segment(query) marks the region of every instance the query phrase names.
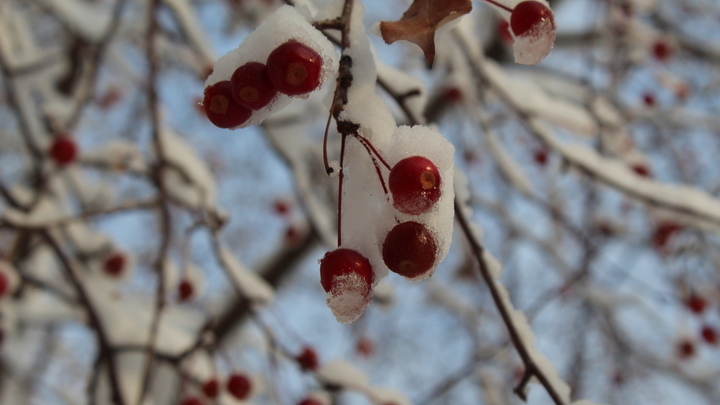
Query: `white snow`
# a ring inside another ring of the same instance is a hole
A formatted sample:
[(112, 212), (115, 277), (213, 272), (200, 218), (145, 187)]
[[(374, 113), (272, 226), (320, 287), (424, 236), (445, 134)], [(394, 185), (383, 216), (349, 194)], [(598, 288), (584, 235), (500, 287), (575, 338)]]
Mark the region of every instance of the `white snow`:
[(348, 389), (362, 391), (368, 388), (369, 378), (364, 372), (347, 361), (341, 360), (334, 360), (326, 363), (317, 370), (318, 377), (326, 383), (343, 387)]
[(267, 282), (256, 274), (245, 267), (228, 248), (221, 248), (219, 254), (219, 258), (231, 277), (235, 285), (244, 297), (256, 303), (263, 305), (272, 302), (274, 298), (274, 290)]
[(363, 276), (354, 273), (349, 273), (338, 276), (333, 279), (333, 287), (330, 291), (326, 293), (326, 301), (328, 306), (332, 311), (338, 322), (345, 324), (351, 323), (358, 319), (372, 300), (372, 287)]

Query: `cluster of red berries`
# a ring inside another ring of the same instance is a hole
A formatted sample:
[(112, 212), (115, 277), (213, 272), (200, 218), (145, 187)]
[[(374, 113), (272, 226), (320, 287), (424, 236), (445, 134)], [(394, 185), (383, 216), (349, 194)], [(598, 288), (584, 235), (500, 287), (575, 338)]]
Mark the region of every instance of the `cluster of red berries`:
[(265, 107), (274, 100), (278, 92), (290, 96), (304, 95), (314, 90), (320, 85), (323, 61), (319, 54), (312, 48), (295, 40), (290, 40), (275, 48), (269, 55), (265, 64), (258, 62), (249, 62), (237, 68), (229, 80), (221, 81), (207, 87), (204, 92), (203, 103), (206, 115), (213, 124), (221, 128), (232, 128), (242, 125), (251, 117), (252, 113)]
[[(440, 197), (441, 178), (438, 170), (433, 162), (423, 156), (413, 156), (404, 159), (395, 164), (390, 171), (388, 185), (394, 208), (404, 214), (418, 216), (417, 221), (406, 221), (395, 226), (386, 236), (382, 246), (382, 257), (385, 264), (391, 271), (411, 279), (421, 276), (430, 270), (436, 262), (438, 249), (433, 232), (419, 221), (419, 216), (430, 211)], [(331, 292), (337, 288), (342, 288), (343, 276), (354, 275), (365, 282), (366, 290), (361, 293), (370, 295), (375, 275), (368, 259), (356, 250), (340, 248), (326, 254), (320, 263), (321, 283), (326, 292)]]
[[(252, 391), (252, 382), (249, 377), (241, 373), (232, 373), (226, 383), (225, 387), (228, 393), (236, 399), (240, 401), (243, 401), (249, 398)], [(201, 387), (203, 393), (206, 398), (213, 401), (220, 395), (220, 382), (215, 378), (211, 378), (203, 383)], [(188, 396), (181, 401), (181, 405), (204, 405), (205, 403), (199, 398), (195, 396)]]

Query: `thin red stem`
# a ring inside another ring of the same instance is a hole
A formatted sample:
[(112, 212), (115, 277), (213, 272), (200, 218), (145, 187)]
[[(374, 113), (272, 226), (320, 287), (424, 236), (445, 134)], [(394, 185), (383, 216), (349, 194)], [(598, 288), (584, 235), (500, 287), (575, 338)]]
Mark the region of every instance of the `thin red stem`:
[(343, 171), (345, 148), (347, 134), (342, 134), (341, 143), (340, 159), (339, 178), (338, 203), (338, 247), (342, 246), (342, 235), (341, 231), (342, 213), (342, 199), (343, 189), (344, 169)]
[(371, 142), (364, 137), (358, 134), (354, 135), (359, 138), (363, 144), (364, 144), (372, 150), (372, 151), (388, 170), (391, 170), (391, 167), (378, 151), (374, 147)]
[(486, 1), (488, 3), (492, 4), (507, 11), (512, 13), (512, 9), (508, 8), (508, 7), (493, 0), (483, 0)]
[(388, 190), (382, 176), (381, 171), (376, 159), (373, 155), (371, 151), (371, 146), (368, 144), (366, 139), (356, 134), (360, 143), (364, 146), (374, 165), (379, 179), (382, 186), (385, 194), (388, 195)]

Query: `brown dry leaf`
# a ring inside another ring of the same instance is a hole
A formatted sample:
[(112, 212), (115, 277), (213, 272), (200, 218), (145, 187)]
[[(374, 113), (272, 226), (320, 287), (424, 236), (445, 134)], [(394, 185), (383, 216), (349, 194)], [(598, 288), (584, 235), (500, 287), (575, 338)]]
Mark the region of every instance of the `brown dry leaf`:
[(406, 40), (417, 44), (423, 51), (427, 61), (432, 66), (435, 55), (435, 46), (434, 39), (436, 30), (446, 23), (470, 12), (472, 8), (471, 0), (415, 0), (404, 14), (400, 20), (392, 22), (383, 21), (380, 25), (381, 34), (386, 43), (390, 44), (398, 40)]

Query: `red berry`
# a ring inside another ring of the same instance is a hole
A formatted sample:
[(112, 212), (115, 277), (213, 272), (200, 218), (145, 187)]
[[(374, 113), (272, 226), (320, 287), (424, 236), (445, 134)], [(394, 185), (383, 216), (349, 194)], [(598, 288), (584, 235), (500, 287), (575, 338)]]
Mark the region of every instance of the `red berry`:
[(251, 389), (251, 382), (247, 376), (240, 374), (232, 374), (227, 382), (227, 389), (229, 393), (239, 400), (243, 400), (249, 397)]
[(319, 54), (311, 48), (295, 40), (291, 40), (279, 46), (270, 53), (266, 62), (268, 75), (277, 90), (282, 93), (291, 96), (305, 94), (314, 90), (319, 86), (323, 61)]
[(632, 166), (631, 165), (632, 170), (637, 174), (643, 177), (651, 177), (651, 174), (649, 169), (646, 165), (642, 164), (636, 164)]
[(191, 397), (187, 397), (189, 398), (185, 398), (181, 403), (181, 405), (203, 405), (203, 402), (198, 399), (199, 398)]
[(316, 399), (311, 397), (303, 399), (300, 403), (299, 401), (298, 405), (324, 405), (323, 403)]
[(345, 248), (340, 248), (326, 253), (320, 263), (320, 272), (321, 284), (326, 292), (331, 292), (333, 288), (337, 285), (336, 281), (339, 276), (354, 274), (361, 276), (367, 282), (367, 293), (369, 293), (374, 277), (373, 271), (368, 259), (357, 251)]
[(232, 94), (232, 87), (230, 81), (222, 81), (207, 87), (204, 92), (203, 104), (206, 115), (211, 122), (218, 127), (223, 128), (233, 128), (242, 124), (248, 120), (252, 113), (250, 110), (237, 104), (234, 100)]
[(429, 210), (440, 197), (440, 191), (441, 179), (437, 168), (429, 159), (419, 156), (413, 156), (404, 159), (394, 165), (389, 175), (389, 188), (393, 198), (393, 206), (401, 212), (414, 215), (418, 215)]
[(541, 166), (545, 166), (547, 162), (548, 158), (548, 150), (545, 148), (539, 148), (534, 151), (533, 159), (534, 157), (535, 162)]
[(178, 295), (180, 301), (186, 301), (190, 299), (194, 294), (194, 288), (190, 281), (186, 280), (182, 280), (178, 286)]
[(456, 103), (462, 100), (463, 96), (462, 91), (458, 88), (453, 86), (447, 88), (443, 90), (442, 96), (444, 100), (448, 103)]
[(653, 236), (653, 244), (657, 249), (661, 249), (665, 247), (673, 234), (681, 230), (681, 226), (673, 222), (662, 222), (656, 226)]
[(77, 147), (73, 139), (67, 136), (61, 135), (54, 139), (49, 151), (49, 155), (58, 166), (64, 166), (71, 163), (75, 160), (77, 153)]
[(114, 252), (107, 256), (103, 264), (103, 268), (106, 274), (111, 275), (109, 276), (117, 277), (121, 275), (126, 263), (126, 259), (124, 255), (118, 252)]
[(358, 354), (364, 357), (371, 357), (375, 351), (375, 347), (373, 341), (369, 338), (363, 335), (358, 341), (356, 346), (356, 350)]
[(217, 379), (213, 378), (206, 381), (202, 386), (202, 390), (205, 396), (209, 398), (216, 398), (219, 393), (219, 384)]
[(695, 353), (695, 347), (693, 343), (686, 339), (678, 343), (677, 348), (677, 353), (678, 357), (682, 359), (686, 359), (692, 357)]
[(668, 60), (672, 54), (672, 50), (670, 44), (666, 40), (660, 39), (653, 44), (652, 52), (656, 59), (663, 62)]
[(500, 37), (503, 42), (507, 44), (513, 44), (514, 40), (510, 31), (510, 24), (505, 20), (501, 20), (497, 26), (497, 30)]
[(718, 344), (718, 336), (716, 330), (709, 326), (706, 325), (702, 327), (701, 331), (701, 335), (703, 339), (703, 340), (709, 344), (714, 345)]
[(310, 347), (304, 347), (301, 353), (296, 356), (296, 360), (299, 364), (303, 370), (316, 370), (319, 364), (317, 353)]
[(390, 270), (405, 277), (412, 278), (418, 277), (431, 269), (435, 263), (437, 256), (437, 248), (434, 237), (428, 228), (423, 225), (416, 222), (406, 222), (396, 226), (389, 232), (384, 241), (382, 254), (384, 262)]
[(273, 203), (273, 208), (274, 210), (277, 214), (284, 215), (288, 213), (290, 209), (290, 203), (286, 201), (282, 200), (278, 200)]
[(650, 93), (645, 93), (643, 96), (643, 100), (646, 106), (649, 107), (654, 107), (656, 103), (655, 97)]
[(552, 25), (555, 25), (553, 13), (547, 6), (540, 2), (531, 0), (522, 2), (516, 5), (512, 12), (510, 20), (510, 25), (513, 32), (516, 36), (520, 36), (533, 29), (534, 27), (547, 20), (551, 21)]
[(9, 280), (7, 275), (2, 271), (0, 271), (0, 298), (4, 296), (9, 290)]
[(702, 297), (695, 294), (691, 294), (687, 299), (685, 303), (688, 309), (692, 312), (696, 314), (701, 314), (706, 308), (707, 304), (706, 300)]
[(267, 73), (266, 65), (258, 62), (250, 62), (235, 70), (230, 80), (232, 87), (234, 100), (241, 106), (254, 110), (260, 109), (267, 105), (276, 95), (277, 91), (270, 80)]

